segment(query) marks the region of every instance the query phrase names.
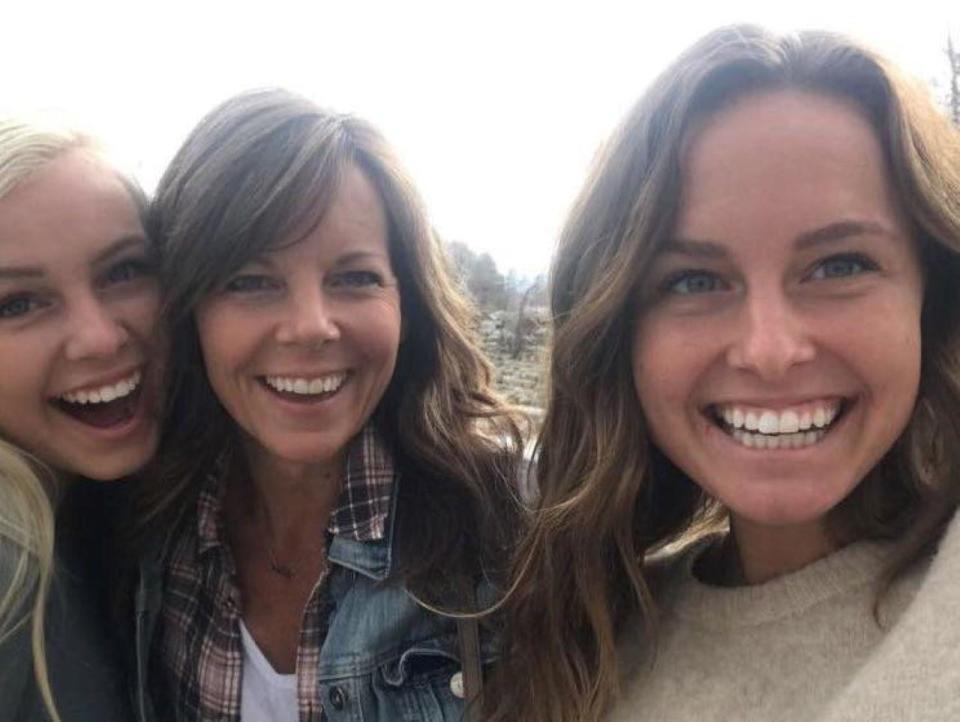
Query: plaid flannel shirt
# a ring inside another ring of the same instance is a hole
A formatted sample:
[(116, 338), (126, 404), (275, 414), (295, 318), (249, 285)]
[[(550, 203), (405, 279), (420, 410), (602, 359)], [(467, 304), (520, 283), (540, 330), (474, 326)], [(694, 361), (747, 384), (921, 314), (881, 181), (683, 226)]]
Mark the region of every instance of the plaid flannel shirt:
[[(225, 480), (213, 474), (206, 479), (199, 494), (195, 524), (174, 546), (165, 568), (165, 584), (158, 642), (163, 704), (177, 721), (218, 719), (227, 722), (239, 722), (240, 712), (243, 653), (239, 624), (242, 610), (234, 562), (226, 540), (221, 508)], [(372, 426), (366, 426), (349, 448), (344, 490), (329, 522), (328, 532), (361, 541), (383, 539), (396, 472), (390, 454)], [(322, 571), (304, 610), (297, 653), (299, 722), (322, 722), (325, 718), (316, 680), (321, 648), (326, 635), (330, 610), (326, 590), (329, 568)]]

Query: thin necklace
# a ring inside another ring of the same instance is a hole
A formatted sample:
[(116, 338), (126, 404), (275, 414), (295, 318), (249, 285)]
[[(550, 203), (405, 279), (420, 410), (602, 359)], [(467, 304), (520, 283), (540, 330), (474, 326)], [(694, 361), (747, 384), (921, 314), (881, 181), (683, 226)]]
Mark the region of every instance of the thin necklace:
[[(287, 580), (293, 580), (298, 574), (299, 570), (297, 565), (288, 562), (286, 563), (280, 561), (277, 556), (275, 546), (273, 528), (264, 510), (264, 519), (267, 529), (267, 549), (269, 556), (269, 566), (271, 571)], [(323, 546), (308, 550), (311, 552), (318, 551), (322, 551)]]
[(274, 572), (287, 580), (291, 580), (297, 576), (298, 571), (296, 567), (290, 564), (284, 564), (279, 562), (276, 556), (272, 541), (268, 545), (268, 550), (270, 558), (270, 569)]

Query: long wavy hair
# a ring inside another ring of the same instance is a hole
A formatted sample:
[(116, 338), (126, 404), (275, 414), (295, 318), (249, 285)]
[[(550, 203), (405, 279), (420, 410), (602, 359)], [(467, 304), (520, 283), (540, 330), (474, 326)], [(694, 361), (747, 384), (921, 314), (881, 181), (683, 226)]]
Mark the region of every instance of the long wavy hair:
[(723, 511), (651, 444), (633, 383), (630, 344), (637, 313), (635, 306), (652, 261), (673, 229), (682, 197), (681, 163), (685, 141), (703, 118), (748, 93), (792, 87), (850, 99), (869, 121), (883, 147), (895, 192), (911, 224), (926, 276), (922, 329), (922, 368), (919, 396), (912, 418), (899, 440), (849, 497), (832, 512), (829, 524), (848, 538), (898, 538), (904, 551), (889, 564), (893, 576), (935, 545), (957, 505), (960, 466), (960, 140), (923, 91), (900, 76), (885, 60), (845, 38), (819, 31), (780, 36), (752, 26), (734, 26), (713, 31), (687, 50), (659, 76), (604, 146), (564, 228), (552, 269), (553, 340), (546, 415), (539, 447), (540, 507), (514, 561), (514, 591), (508, 606), (504, 661), (486, 701), (490, 719), (530, 722), (598, 721), (617, 696), (619, 683), (615, 643), (626, 617), (641, 619), (652, 642), (656, 629), (656, 611), (643, 570), (649, 553), (723, 518)]
[(156, 468), (145, 475), (137, 504), (139, 529), (169, 529), (195, 499), (198, 483), (217, 463), (241, 463), (236, 426), (218, 401), (206, 377), (193, 317), (197, 304), (246, 263), (320, 223), (346, 170), (353, 163), (373, 182), (387, 214), (391, 263), (399, 284), (404, 331), (394, 373), (373, 419), (391, 446), (403, 475), (398, 502), (399, 574), (426, 593), (449, 572), (499, 569), (519, 527), (520, 507), (514, 481), (522, 445), (517, 419), (491, 390), (491, 371), (474, 335), (472, 309), (460, 293), (416, 191), (381, 134), (363, 119), (325, 111), (306, 99), (281, 89), (247, 92), (224, 102), (198, 123), (159, 182), (147, 229), (160, 245), (162, 283), (166, 295), (164, 317), (172, 342), (167, 421)]
[[(45, 648), (45, 611), (54, 568), (54, 507), (58, 491), (53, 474), (38, 460), (0, 436), (0, 645), (24, 626), (29, 625), (34, 675), (42, 701), (53, 722), (60, 722), (50, 686)], [(93, 141), (83, 134), (40, 121), (11, 118), (0, 120), (0, 199), (6, 196), (36, 172), (69, 150), (82, 147), (95, 148)]]

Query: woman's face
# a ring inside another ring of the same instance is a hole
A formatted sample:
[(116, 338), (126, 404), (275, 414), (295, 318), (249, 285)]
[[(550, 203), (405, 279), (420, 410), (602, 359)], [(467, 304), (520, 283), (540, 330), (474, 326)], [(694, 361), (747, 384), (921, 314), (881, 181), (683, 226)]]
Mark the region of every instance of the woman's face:
[(646, 302), (633, 340), (633, 369), (638, 396), (654, 442), (699, 485), (730, 509), (735, 529), (749, 525), (778, 532), (787, 528), (824, 538), (823, 517), (850, 493), (893, 444), (908, 422), (917, 397), (921, 352), (920, 328), (923, 282), (914, 243), (896, 203), (880, 145), (867, 121), (846, 102), (810, 92), (777, 91), (747, 97), (708, 119), (685, 147), (683, 200), (674, 236), (654, 263)]
[(104, 480), (123, 476), (142, 466), (154, 452), (157, 441), (158, 367), (155, 335), (158, 309), (158, 289), (149, 247), (134, 202), (117, 175), (96, 156), (82, 148), (66, 152), (43, 167), (0, 200), (0, 434), (60, 472)]
[(399, 292), (390, 261), (386, 215), (376, 190), (360, 170), (351, 166), (320, 224), (304, 239), (254, 259), (200, 304), (195, 317), (208, 377), (216, 395), (246, 436), (253, 459), (305, 464), (334, 463), (371, 416), (392, 378), (400, 339), (401, 320)]

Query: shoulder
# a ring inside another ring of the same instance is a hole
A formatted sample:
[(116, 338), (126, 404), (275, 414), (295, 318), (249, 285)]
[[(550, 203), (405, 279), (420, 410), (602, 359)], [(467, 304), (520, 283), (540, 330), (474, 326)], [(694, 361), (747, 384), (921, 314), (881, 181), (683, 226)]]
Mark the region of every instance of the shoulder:
[(956, 514), (945, 532), (935, 556), (909, 572), (901, 584), (906, 586), (911, 597), (884, 640), (825, 718), (830, 722), (850, 721), (869, 718), (882, 721), (906, 719), (925, 721), (960, 718), (960, 623), (960, 520)]

